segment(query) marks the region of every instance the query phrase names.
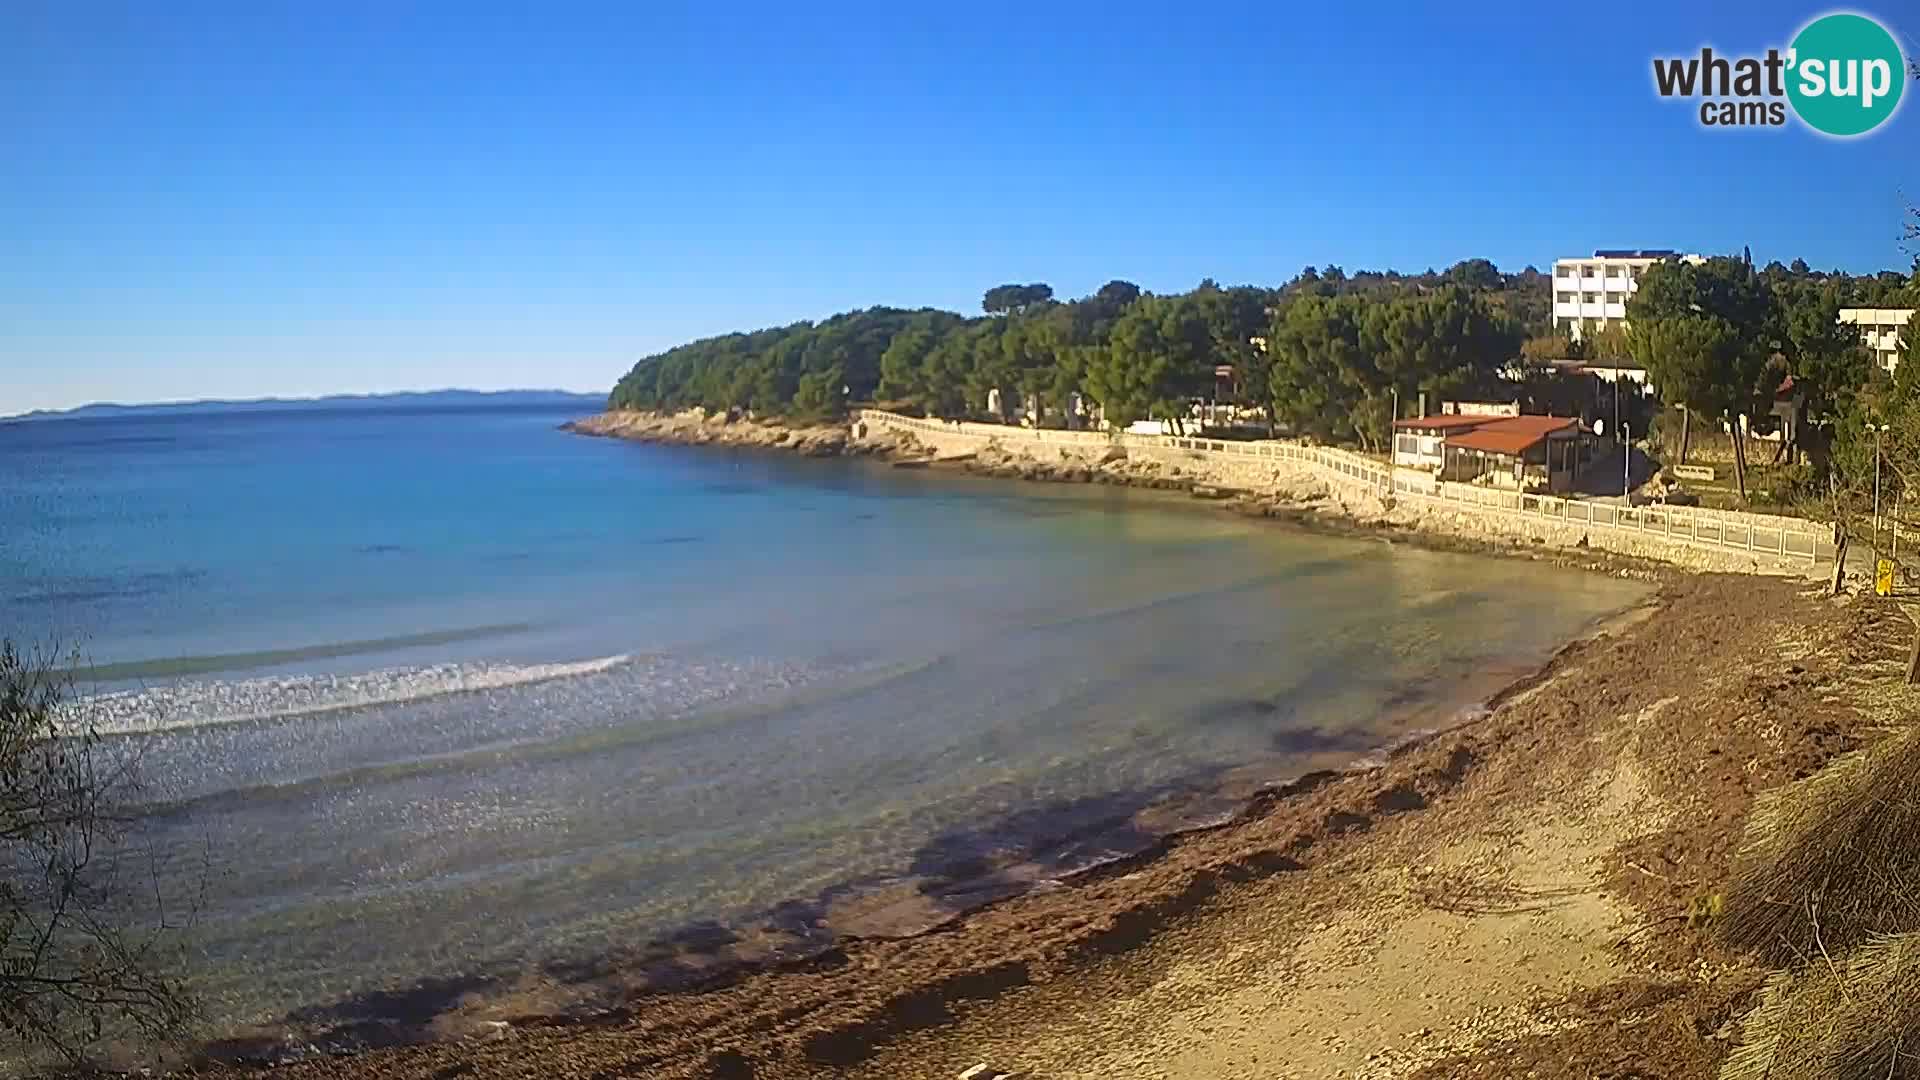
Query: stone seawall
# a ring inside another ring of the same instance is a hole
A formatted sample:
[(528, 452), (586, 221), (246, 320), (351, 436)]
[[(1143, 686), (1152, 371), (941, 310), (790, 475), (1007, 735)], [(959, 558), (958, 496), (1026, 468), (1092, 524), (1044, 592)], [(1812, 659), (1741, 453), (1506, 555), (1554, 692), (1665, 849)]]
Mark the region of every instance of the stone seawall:
[(1131, 438), (1116, 441), (1092, 433), (1032, 432), (1018, 428), (983, 431), (988, 425), (907, 423), (867, 411), (851, 425), (854, 443), (884, 440), (895, 454), (915, 454), (934, 463), (950, 463), (978, 472), (1040, 480), (1131, 483), (1143, 486), (1192, 489), (1228, 496), (1244, 512), (1297, 516), (1302, 512), (1348, 524), (1405, 529), (1467, 541), (1563, 550), (1570, 554), (1593, 550), (1672, 564), (1689, 570), (1815, 577), (1831, 572), (1830, 560), (1698, 542), (1656, 531), (1574, 521), (1402, 491), (1388, 496), (1384, 485), (1295, 460), (1230, 455), (1168, 445), (1162, 440)]
[[(1521, 549), (1575, 559), (1598, 551), (1701, 571), (1816, 577), (1831, 573), (1831, 560), (1812, 558), (1804, 545), (1791, 554), (1698, 541), (1647, 527), (1572, 520), (1404, 490), (1388, 495), (1380, 466), (1354, 459), (1355, 464), (1333, 467), (1342, 457), (1328, 452), (1293, 449), (1287, 453), (1318, 455), (1320, 460), (1221, 452), (1174, 444), (1182, 440), (1031, 429), (909, 418), (865, 410), (844, 425), (800, 425), (758, 421), (695, 410), (671, 415), (619, 412), (590, 417), (564, 426), (577, 433), (659, 443), (762, 449), (813, 456), (868, 456), (890, 460), (898, 467), (938, 468), (1037, 481), (1112, 484), (1189, 491), (1244, 514), (1426, 535), (1454, 545)], [(1730, 516), (1737, 523), (1754, 515)]]

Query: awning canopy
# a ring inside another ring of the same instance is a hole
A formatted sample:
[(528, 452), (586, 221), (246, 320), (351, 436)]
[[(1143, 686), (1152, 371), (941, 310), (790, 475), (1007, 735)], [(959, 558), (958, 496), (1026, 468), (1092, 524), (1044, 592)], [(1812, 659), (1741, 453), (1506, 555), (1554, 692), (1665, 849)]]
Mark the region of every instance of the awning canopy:
[(1453, 448), (1507, 456), (1519, 456), (1551, 437), (1570, 437), (1583, 432), (1580, 419), (1571, 417), (1531, 416), (1495, 418), (1468, 431), (1447, 437), (1445, 446)]

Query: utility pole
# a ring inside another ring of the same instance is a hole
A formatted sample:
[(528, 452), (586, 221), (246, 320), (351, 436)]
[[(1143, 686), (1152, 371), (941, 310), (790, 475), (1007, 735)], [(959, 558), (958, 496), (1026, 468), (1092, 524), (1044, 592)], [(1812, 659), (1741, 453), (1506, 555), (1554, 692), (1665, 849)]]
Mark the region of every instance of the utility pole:
[(1873, 533), (1871, 546), (1876, 574), (1878, 570), (1878, 535), (1880, 526), (1881, 456), (1881, 443), (1882, 435), (1889, 426), (1884, 424), (1876, 426), (1869, 422), (1869, 427), (1875, 432), (1875, 465), (1872, 521)]

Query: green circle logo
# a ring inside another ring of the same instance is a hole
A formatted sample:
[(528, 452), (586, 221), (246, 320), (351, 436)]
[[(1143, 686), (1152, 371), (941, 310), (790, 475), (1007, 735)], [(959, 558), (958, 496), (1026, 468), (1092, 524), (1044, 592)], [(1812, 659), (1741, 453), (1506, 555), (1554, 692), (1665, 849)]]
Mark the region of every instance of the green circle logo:
[(1908, 74), (1903, 55), (1893, 35), (1877, 21), (1859, 14), (1839, 13), (1820, 17), (1803, 28), (1793, 41), (1789, 53), (1788, 97), (1796, 114), (1810, 127), (1829, 136), (1852, 137), (1872, 131), (1891, 117), (1898, 107)]

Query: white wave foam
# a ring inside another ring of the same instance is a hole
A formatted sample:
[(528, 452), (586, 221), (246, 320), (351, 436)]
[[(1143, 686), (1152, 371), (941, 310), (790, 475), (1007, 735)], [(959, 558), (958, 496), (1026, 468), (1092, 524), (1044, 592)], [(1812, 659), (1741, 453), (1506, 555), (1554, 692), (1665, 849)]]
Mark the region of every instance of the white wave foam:
[(279, 718), (365, 706), (393, 704), (457, 693), (498, 689), (542, 681), (602, 673), (629, 662), (633, 657), (623, 654), (581, 661), (522, 665), (491, 663), (454, 663), (340, 675), (295, 675), (236, 680), (183, 681), (162, 686), (88, 696), (77, 700), (61, 723), (70, 732), (89, 726), (100, 734), (138, 734)]

